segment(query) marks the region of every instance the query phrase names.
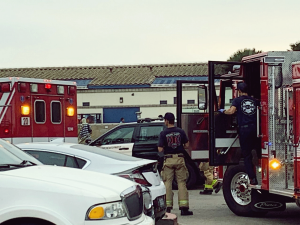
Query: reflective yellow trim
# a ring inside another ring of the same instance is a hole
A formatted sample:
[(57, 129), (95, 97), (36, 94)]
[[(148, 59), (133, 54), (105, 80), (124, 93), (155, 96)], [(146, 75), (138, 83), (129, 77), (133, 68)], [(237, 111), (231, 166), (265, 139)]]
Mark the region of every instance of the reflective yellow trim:
[(213, 185), (208, 185), (206, 183), (204, 188), (207, 189), (213, 189)]
[(188, 206), (188, 202), (189, 204), (188, 200), (180, 200), (179, 203), (180, 208), (182, 206)]

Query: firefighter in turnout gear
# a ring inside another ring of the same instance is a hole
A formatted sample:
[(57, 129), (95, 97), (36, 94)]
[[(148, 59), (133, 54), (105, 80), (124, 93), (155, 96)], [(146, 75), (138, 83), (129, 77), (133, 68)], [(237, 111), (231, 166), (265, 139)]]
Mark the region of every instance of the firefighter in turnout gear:
[(188, 192), (186, 186), (186, 182), (188, 175), (188, 171), (185, 164), (184, 155), (185, 148), (188, 147), (189, 143), (188, 139), (184, 131), (179, 128), (174, 126), (175, 117), (173, 113), (166, 113), (164, 117), (164, 121), (167, 128), (163, 131), (160, 134), (158, 146), (158, 152), (164, 152), (164, 164), (161, 173), (162, 178), (166, 187), (166, 196), (167, 212), (170, 212), (173, 207), (173, 201), (172, 182), (175, 174), (178, 185), (178, 204), (181, 211), (181, 215), (193, 215), (193, 211), (189, 211), (189, 203)]
[(200, 194), (208, 195), (212, 194), (213, 190), (214, 189), (215, 189), (215, 193), (217, 193), (220, 191), (221, 187), (221, 183), (217, 181), (214, 177), (213, 172), (214, 174), (214, 168), (213, 166), (209, 166), (209, 162), (201, 162), (199, 166), (200, 171), (203, 171), (205, 178), (206, 178), (205, 183), (204, 190), (199, 192), (201, 193)]

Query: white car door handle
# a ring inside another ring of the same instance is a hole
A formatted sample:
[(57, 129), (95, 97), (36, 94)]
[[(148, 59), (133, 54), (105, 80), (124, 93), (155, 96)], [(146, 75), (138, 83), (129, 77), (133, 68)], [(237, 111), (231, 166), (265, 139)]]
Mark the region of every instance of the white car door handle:
[(129, 148), (119, 148), (119, 150), (129, 150)]

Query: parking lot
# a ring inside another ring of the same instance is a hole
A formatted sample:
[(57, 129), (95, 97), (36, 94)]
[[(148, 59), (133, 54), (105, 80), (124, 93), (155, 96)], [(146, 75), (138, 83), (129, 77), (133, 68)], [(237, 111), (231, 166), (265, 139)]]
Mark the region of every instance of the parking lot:
[[(220, 224), (224, 225), (241, 224), (245, 225), (249, 224), (254, 225), (262, 224), (266, 225), (268, 224), (272, 225), (277, 224), (299, 224), (300, 216), (300, 208), (293, 203), (287, 204), (287, 209), (282, 212), (269, 212), (266, 216), (259, 218), (239, 217), (232, 213), (227, 206), (224, 200), (222, 190), (217, 194), (213, 193), (212, 195), (200, 196), (199, 193), (200, 190), (189, 190), (190, 198), (190, 208), (194, 214), (193, 216), (186, 216), (184, 217), (180, 216), (180, 211), (178, 210), (177, 199), (177, 191), (174, 191), (174, 198), (175, 202), (173, 213), (177, 215), (177, 220), (179, 225), (194, 225), (203, 224), (207, 225)], [(169, 223), (164, 221), (160, 221), (157, 225), (169, 225)]]

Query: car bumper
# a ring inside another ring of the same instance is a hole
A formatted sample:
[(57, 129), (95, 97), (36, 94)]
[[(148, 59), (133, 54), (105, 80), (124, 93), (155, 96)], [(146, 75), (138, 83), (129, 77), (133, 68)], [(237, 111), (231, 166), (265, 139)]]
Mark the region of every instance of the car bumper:
[(162, 180), (160, 183), (161, 184), (157, 186), (153, 186), (149, 187), (153, 201), (154, 211), (155, 220), (161, 219), (165, 214), (166, 210), (166, 205), (165, 201), (166, 189), (164, 184)]
[(154, 225), (155, 223), (155, 221), (150, 217), (146, 216), (143, 214), (140, 218), (133, 221), (129, 221), (127, 218), (123, 218), (107, 220), (101, 220), (89, 221), (85, 221), (84, 225), (100, 225), (104, 224), (113, 225), (121, 225), (125, 224), (130, 225)]

